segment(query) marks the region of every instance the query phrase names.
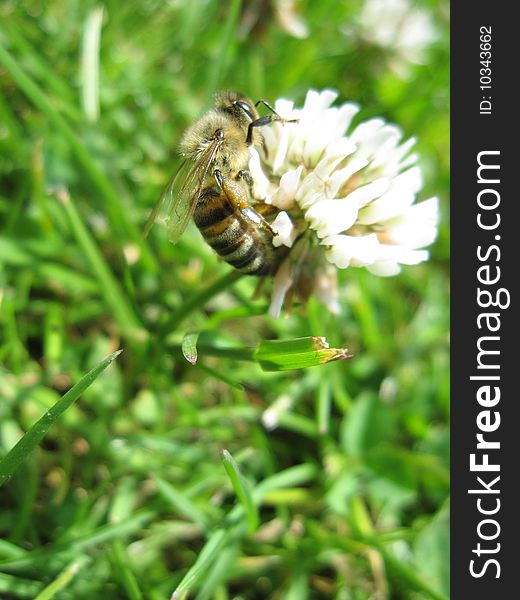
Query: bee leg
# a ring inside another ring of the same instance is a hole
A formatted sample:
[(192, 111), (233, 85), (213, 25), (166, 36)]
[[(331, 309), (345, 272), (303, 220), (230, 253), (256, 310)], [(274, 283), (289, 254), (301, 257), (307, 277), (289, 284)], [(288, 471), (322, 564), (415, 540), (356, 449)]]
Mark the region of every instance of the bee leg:
[(268, 204), (264, 202), (258, 202), (254, 204), (255, 210), (269, 222), (273, 221), (280, 212), (280, 209), (275, 206), (271, 204)]
[(271, 226), (267, 220), (262, 216), (261, 215), (262, 223), (263, 225), (266, 230), (270, 232), (270, 233), (274, 238), (277, 234), (277, 233)]
[(263, 99), (259, 99), (255, 104), (255, 107), (258, 107), (259, 104), (262, 104), (275, 115), (279, 116), (278, 115), (275, 110), (271, 105), (270, 103)]
[(269, 124), (273, 122), (290, 123), (298, 122), (298, 119), (286, 119), (280, 116), (268, 102), (260, 98), (255, 104), (255, 108), (261, 103), (269, 109), (273, 114), (262, 117), (256, 120), (249, 124), (246, 142), (249, 146), (252, 142), (252, 137), (253, 127), (257, 127), (262, 126)]
[(253, 179), (249, 171), (247, 170), (242, 170), (238, 172), (237, 179), (241, 179), (245, 182), (248, 187), (251, 194), (253, 189), (254, 183)]
[(214, 171), (214, 177), (217, 183), (222, 190), (224, 186), (224, 180), (221, 171), (217, 169), (217, 170)]
[[(215, 170), (214, 175), (216, 181), (234, 210), (238, 210), (247, 216), (247, 213), (252, 211), (256, 215), (254, 219), (274, 236), (278, 234), (271, 226), (263, 215), (271, 213), (278, 210), (276, 208), (261, 202), (254, 205), (254, 208), (249, 205), (248, 198), (246, 193), (244, 187), (235, 180), (225, 180), (220, 170)], [(251, 174), (244, 170), (239, 173), (239, 179), (243, 179), (245, 183), (248, 183), (247, 179), (250, 178), (252, 183)]]
[(273, 229), (269, 220), (267, 219), (273, 220), (280, 211), (280, 210), (272, 205), (262, 202), (256, 202), (251, 207), (256, 214), (256, 219), (259, 220), (259, 224), (270, 233), (273, 237), (277, 235), (277, 231)]
[[(272, 205), (262, 202), (257, 202), (253, 205), (255, 211), (261, 219), (262, 226), (270, 232), (275, 237), (276, 232), (271, 226), (266, 217), (274, 217), (281, 211)], [(241, 170), (236, 177), (243, 180), (248, 186), (251, 196), (253, 191), (254, 181), (250, 172), (246, 170)]]
[(220, 170), (214, 170), (214, 177), (218, 185), (221, 189), (231, 206), (235, 210), (241, 210), (248, 207), (247, 194), (245, 189), (237, 180), (225, 179)]
[(273, 229), (270, 223), (267, 219), (270, 218), (274, 220), (280, 211), (279, 209), (272, 205), (263, 202), (259, 202), (253, 205), (255, 210), (261, 218), (263, 227), (273, 235), (273, 237), (277, 235), (277, 231)]
[(249, 145), (251, 145), (252, 141), (253, 128), (267, 125), (273, 122), (289, 123), (293, 123), (298, 121), (298, 119), (285, 119), (276, 114), (273, 115), (268, 115), (257, 119), (249, 124), (247, 133), (246, 142)]

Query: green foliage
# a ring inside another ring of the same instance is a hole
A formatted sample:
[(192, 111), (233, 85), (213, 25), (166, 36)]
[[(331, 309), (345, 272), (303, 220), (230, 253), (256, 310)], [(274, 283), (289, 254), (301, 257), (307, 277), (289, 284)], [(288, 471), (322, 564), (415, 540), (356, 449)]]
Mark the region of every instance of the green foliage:
[[(0, 499), (0, 595), (7, 598), (148, 599), (192, 597), (217, 600), (261, 598), (342, 600), (444, 598), (448, 595), (448, 412), (449, 408), (448, 295), (449, 78), (447, 4), (425, 0), (413, 3), (430, 13), (439, 34), (422, 65), (411, 66), (405, 77), (392, 70), (390, 52), (359, 38), (354, 24), (363, 2), (305, 1), (296, 4), (311, 33), (306, 39), (291, 38), (268, 9), (247, 33), (245, 22), (260, 2), (232, 0), (106, 2), (102, 4), (69, 0), (8, 2), (0, 5), (0, 460), (6, 480)], [(192, 225), (174, 247), (159, 227), (143, 238), (147, 214), (175, 168), (175, 147), (183, 130), (210, 102), (215, 89), (240, 89), (254, 98), (288, 97), (300, 104), (308, 89), (328, 87), (361, 105), (359, 120), (379, 114), (401, 126), (406, 137), (416, 136), (425, 183), (423, 198), (436, 194), (441, 200), (441, 229), (429, 263), (404, 268), (400, 276), (380, 279), (359, 268), (339, 273), (341, 315), (331, 315), (315, 299), (277, 320), (266, 316), (271, 281), (256, 295), (256, 279), (239, 275), (217, 259)], [(297, 339), (326, 338), (333, 350), (347, 347), (354, 357), (306, 369), (282, 371), (295, 357), (285, 352)], [(275, 371), (262, 370), (261, 359), (278, 365)], [(118, 347), (125, 351), (103, 372)]]
[(90, 371), (41, 417), (20, 440), (7, 454), (0, 462), (0, 487), (15, 472), (23, 461), (27, 459), (32, 450), (40, 443), (47, 433), (49, 429), (59, 418), (82, 394), (122, 351), (119, 351), (109, 356), (105, 359), (96, 367)]

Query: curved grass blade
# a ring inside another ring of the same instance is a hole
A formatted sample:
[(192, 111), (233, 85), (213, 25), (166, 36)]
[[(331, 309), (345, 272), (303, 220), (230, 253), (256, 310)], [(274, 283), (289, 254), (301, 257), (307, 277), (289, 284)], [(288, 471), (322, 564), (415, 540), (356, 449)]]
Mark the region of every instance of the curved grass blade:
[(32, 451), (41, 441), (49, 429), (59, 418), (81, 395), (113, 361), (123, 350), (118, 350), (107, 357), (88, 373), (50, 408), (25, 434), (0, 462), (0, 486), (11, 477), (16, 470), (29, 455)]
[(221, 452), (221, 457), (227, 474), (228, 474), (234, 490), (245, 511), (249, 533), (254, 532), (257, 528), (259, 523), (259, 519), (257, 507), (253, 500), (250, 488), (248, 483), (240, 472), (238, 465), (229, 452), (225, 448)]

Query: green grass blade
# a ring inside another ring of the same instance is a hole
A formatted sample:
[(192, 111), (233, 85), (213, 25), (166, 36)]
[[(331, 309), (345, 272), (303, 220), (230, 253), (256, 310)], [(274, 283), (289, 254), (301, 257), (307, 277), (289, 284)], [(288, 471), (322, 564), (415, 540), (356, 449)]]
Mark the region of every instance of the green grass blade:
[(316, 421), (307, 417), (288, 411), (279, 413), (276, 426), (282, 429), (285, 429), (289, 431), (293, 431), (305, 437), (313, 439), (318, 437), (320, 433)]
[(0, 561), (6, 558), (17, 558), (25, 556), (27, 554), (27, 550), (22, 549), (16, 544), (4, 539), (0, 539)]
[[(200, 579), (204, 574), (208, 573), (214, 562), (231, 540), (239, 538), (246, 530), (244, 519), (245, 512), (242, 503), (232, 509), (227, 518), (225, 527), (214, 532), (208, 540), (199, 555), (195, 563), (187, 572), (173, 593), (171, 600), (183, 600), (189, 591)], [(316, 477), (318, 471), (313, 465), (305, 464), (289, 468), (266, 479), (252, 490), (252, 498), (255, 505), (259, 505), (266, 494), (277, 489), (308, 483)]]
[(183, 493), (178, 490), (168, 482), (158, 477), (154, 477), (157, 486), (159, 491), (166, 500), (182, 515), (200, 527), (203, 531), (208, 529), (209, 525), (208, 517)]
[(204, 340), (200, 342), (193, 334), (187, 334), (184, 338), (181, 347), (184, 357), (194, 364), (197, 358), (198, 351), (207, 355), (232, 358), (236, 360), (256, 360), (265, 371), (280, 371), (302, 369), (344, 359), (351, 358), (347, 348), (330, 348), (325, 338), (312, 336), (285, 340), (263, 340), (256, 350), (248, 347), (222, 347), (211, 343), (211, 336), (205, 336)]
[(40, 582), (27, 579), (20, 578), (16, 576), (5, 573), (0, 573), (0, 596), (5, 593), (6, 594), (5, 598), (25, 598), (34, 599), (43, 586)]
[(328, 379), (324, 379), (320, 381), (318, 388), (317, 403), (317, 418), (319, 433), (322, 434), (328, 434), (330, 429), (331, 401), (331, 387)]
[(197, 361), (197, 344), (199, 333), (197, 332), (191, 332), (186, 334), (183, 338), (182, 343), (182, 352), (185, 359), (193, 365), (195, 365)]
[(94, 274), (98, 278), (100, 292), (110, 308), (122, 331), (143, 338), (146, 334), (126, 297), (123, 293), (118, 283), (110, 270), (90, 233), (84, 224), (68, 192), (60, 192), (60, 199), (68, 218), (73, 233), (78, 243), (84, 252)]
[(0, 562), (0, 568), (13, 570), (18, 569), (38, 570), (48, 564), (50, 559), (62, 555), (68, 555), (72, 556), (107, 543), (115, 539), (120, 539), (134, 535), (156, 516), (154, 512), (146, 510), (138, 512), (121, 522), (103, 525), (76, 538), (48, 549), (39, 549), (28, 553), (24, 556), (10, 560)]
[(307, 484), (314, 480), (318, 473), (317, 467), (309, 463), (303, 464), (288, 468), (271, 476), (260, 483), (253, 491), (253, 497), (257, 503), (268, 493), (272, 491), (284, 488)]
[(216, 591), (220, 583), (229, 579), (230, 574), (236, 566), (237, 558), (239, 551), (239, 547), (238, 543), (232, 543), (223, 549), (215, 561), (204, 580), (204, 582), (196, 597), (196, 600), (209, 600), (216, 597)]
[(52, 600), (62, 589), (66, 587), (75, 576), (81, 568), (89, 559), (87, 557), (83, 557), (76, 560), (70, 565), (50, 584), (43, 589), (35, 598), (35, 600)]
[(233, 270), (226, 273), (221, 277), (202, 290), (186, 300), (179, 308), (172, 313), (167, 321), (161, 328), (162, 333), (169, 333), (179, 327), (180, 325), (191, 313), (204, 306), (206, 302), (235, 283), (243, 274), (236, 270)]
[(250, 487), (240, 471), (238, 465), (230, 453), (226, 449), (222, 449), (221, 456), (224, 467), (239, 501), (243, 506), (246, 516), (249, 533), (253, 533), (257, 529), (259, 522), (259, 517), (257, 508), (253, 500)]
[(445, 595), (435, 590), (425, 582), (421, 578), (413, 568), (402, 561), (397, 559), (380, 544), (376, 544), (376, 548), (381, 554), (388, 570), (394, 577), (404, 583), (408, 589), (416, 591), (428, 598), (432, 600), (449, 600)]
[(296, 338), (288, 340), (265, 340), (261, 342), (255, 354), (256, 359), (264, 371), (281, 371), (306, 368), (323, 364), (333, 361), (351, 358), (347, 348), (331, 348), (324, 337), (308, 336), (309, 337)]
[(207, 92), (207, 104), (210, 104), (212, 96), (220, 85), (222, 76), (229, 63), (230, 55), (236, 43), (234, 39), (234, 35), (239, 14), (242, 2), (241, 0), (230, 0), (227, 14), (227, 18), (221, 36), (219, 51), (215, 56), (210, 68), (209, 73)]
[(243, 391), (245, 388), (244, 384), (224, 374), (222, 370), (218, 370), (214, 369), (203, 363), (199, 362), (198, 368), (204, 371), (209, 375), (214, 378), (219, 380), (236, 389)]
[(120, 539), (115, 539), (111, 544), (112, 554), (112, 558), (117, 571), (118, 576), (122, 586), (130, 600), (143, 600), (143, 595), (140, 589), (135, 576), (130, 566), (129, 558), (125, 547)]
[(310, 596), (309, 586), (306, 573), (301, 566), (296, 568), (296, 572), (292, 574), (290, 583), (288, 588), (283, 596), (283, 600), (307, 600)]
[(182, 600), (193, 586), (205, 572), (207, 572), (215, 560), (227, 545), (233, 533), (233, 529), (220, 529), (213, 533), (200, 553), (195, 563), (186, 574), (172, 595), (171, 600)]
[[(206, 357), (210, 356), (214, 357), (230, 359), (236, 361), (255, 362), (254, 355), (255, 349), (247, 346), (239, 345), (230, 345), (228, 340), (226, 343), (219, 340), (214, 340), (204, 341), (208, 338), (205, 335), (203, 340), (201, 332), (196, 348), (197, 352), (197, 360), (201, 357)], [(173, 351), (182, 351), (184, 358), (189, 359), (184, 353), (186, 349), (183, 344), (168, 344), (168, 348)]]
[(42, 86), (51, 91), (53, 95), (53, 101), (57, 101), (67, 117), (76, 122), (82, 121), (81, 114), (78, 108), (75, 93), (72, 87), (68, 85), (52, 67), (43, 59), (43, 55), (41, 49), (37, 50), (28, 41), (26, 35), (22, 35), (23, 25), (15, 19), (2, 18), (2, 26), (8, 35), (9, 41), (16, 50), (18, 56), (24, 59), (24, 64), (30, 65), (31, 71), (42, 84)]
[(57, 421), (64, 411), (68, 409), (111, 363), (123, 351), (120, 350), (110, 355), (89, 372), (75, 385), (50, 409), (33, 425), (19, 441), (0, 462), (0, 486), (13, 475), (16, 470), (42, 440), (51, 426)]
[(91, 10), (86, 19), (84, 25), (81, 53), (81, 97), (83, 110), (89, 121), (94, 122), (98, 120), (99, 116), (99, 62), (101, 32), (103, 17), (103, 6), (98, 6)]

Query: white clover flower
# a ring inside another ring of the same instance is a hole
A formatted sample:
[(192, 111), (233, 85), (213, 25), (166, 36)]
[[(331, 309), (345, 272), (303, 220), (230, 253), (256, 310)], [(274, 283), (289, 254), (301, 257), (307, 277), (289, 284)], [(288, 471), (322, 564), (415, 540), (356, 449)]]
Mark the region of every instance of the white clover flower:
[(308, 37), (309, 33), (308, 25), (303, 17), (298, 13), (295, 0), (275, 0), (274, 5), (275, 15), (278, 22), (286, 33), (296, 38), (302, 39)]
[(244, 39), (250, 35), (254, 30), (262, 30), (270, 19), (273, 17), (280, 27), (290, 36), (301, 39), (308, 37), (309, 33), (309, 28), (306, 21), (299, 11), (296, 0), (249, 0), (249, 2), (244, 2), (241, 13), (239, 28), (239, 35), (240, 39)]
[(434, 197), (415, 205), (416, 196), (423, 184), (416, 154), (409, 153), (415, 140), (402, 141), (403, 134), (398, 127), (377, 117), (361, 123), (350, 131), (351, 120), (359, 109), (354, 103), (346, 103), (338, 107), (331, 106), (338, 95), (333, 90), (315, 91), (310, 89), (302, 109), (295, 109), (291, 102), (281, 99), (275, 103), (275, 110), (284, 118), (298, 120), (292, 123), (275, 123), (264, 130), (265, 150), (262, 157), (253, 149), (249, 167), (255, 183), (253, 193), (256, 198), (277, 207), (281, 211), (272, 225), (277, 234), (272, 243), (276, 246), (285, 246), (289, 249), (275, 276), (270, 314), (279, 315), (284, 302), (290, 301), (293, 291), (305, 300), (313, 292), (333, 312), (338, 313), (334, 266), (340, 269), (363, 266), (376, 275), (385, 276), (398, 274), (401, 264), (414, 265), (428, 259), (428, 252), (423, 249), (434, 241), (437, 233), (438, 201)]
[(428, 10), (420, 8), (408, 0), (366, 0), (353, 27), (347, 29), (348, 34), (354, 33), (366, 41), (382, 48), (387, 52), (390, 65), (399, 75), (406, 76), (410, 64), (420, 64), (424, 62), (427, 49), (438, 38), (438, 32)]

